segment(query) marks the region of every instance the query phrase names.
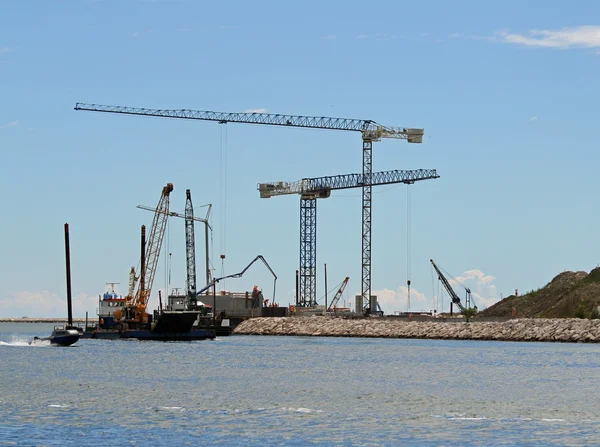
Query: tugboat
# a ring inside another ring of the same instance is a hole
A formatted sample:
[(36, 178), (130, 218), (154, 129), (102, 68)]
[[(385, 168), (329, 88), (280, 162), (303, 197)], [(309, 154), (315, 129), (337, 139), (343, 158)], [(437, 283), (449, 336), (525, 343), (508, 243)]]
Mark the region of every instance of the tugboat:
[(30, 345), (45, 341), (50, 341), (50, 344), (54, 346), (69, 346), (77, 342), (82, 334), (83, 331), (79, 328), (73, 326), (71, 296), (70, 258), (69, 237), (69, 230), (68, 223), (64, 223), (65, 241), (66, 263), (67, 300), (68, 322), (67, 326), (55, 326), (50, 336), (46, 337), (34, 337), (29, 343)]

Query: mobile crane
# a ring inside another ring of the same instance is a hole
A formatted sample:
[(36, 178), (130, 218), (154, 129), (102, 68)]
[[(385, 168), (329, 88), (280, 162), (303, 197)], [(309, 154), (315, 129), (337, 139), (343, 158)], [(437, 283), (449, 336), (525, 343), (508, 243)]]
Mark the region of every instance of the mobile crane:
[(349, 280), (349, 276), (348, 278), (347, 276), (341, 284), (338, 290), (334, 296), (327, 311), (335, 311), (337, 304), (339, 301)]
[(146, 311), (157, 267), (163, 239), (165, 231), (169, 208), (169, 198), (170, 194), (173, 190), (173, 183), (168, 183), (162, 190), (160, 198), (154, 216), (149, 238), (145, 244), (145, 227), (142, 227), (142, 240), (141, 245), (142, 251), (141, 268), (138, 285), (134, 295), (126, 297), (126, 319), (132, 321), (139, 323), (146, 323), (148, 319), (148, 315)]
[[(460, 309), (461, 313), (466, 314), (471, 307), (472, 300), (471, 295), (471, 290), (467, 287), (463, 286), (466, 292), (466, 297), (465, 302), (466, 306), (463, 306), (459, 297), (453, 289), (447, 279), (443, 274), (439, 268), (431, 258), (430, 261), (438, 276), (438, 278), (448, 293), (451, 298), (451, 302), (456, 305)], [(477, 312), (477, 306), (473, 305), (473, 309)]]

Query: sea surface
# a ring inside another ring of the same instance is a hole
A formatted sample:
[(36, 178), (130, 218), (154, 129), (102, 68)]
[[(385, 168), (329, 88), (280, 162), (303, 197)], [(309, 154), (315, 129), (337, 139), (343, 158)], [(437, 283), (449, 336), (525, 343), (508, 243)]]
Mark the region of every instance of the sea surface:
[(471, 341), (402, 340), (347, 338), (233, 336), (212, 341), (172, 342), (81, 340), (72, 347), (29, 346), (27, 341), (35, 335), (48, 335), (54, 325), (48, 324), (0, 323), (0, 445), (28, 446), (76, 446), (95, 445), (172, 446), (189, 445), (222, 446), (581, 446), (600, 445), (600, 345)]

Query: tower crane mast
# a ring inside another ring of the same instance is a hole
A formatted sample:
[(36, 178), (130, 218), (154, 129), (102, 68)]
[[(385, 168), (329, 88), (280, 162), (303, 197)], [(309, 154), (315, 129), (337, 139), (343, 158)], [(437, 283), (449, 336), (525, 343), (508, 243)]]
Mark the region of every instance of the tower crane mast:
[[(372, 143), (385, 138), (405, 140), (410, 143), (422, 143), (424, 131), (422, 128), (412, 128), (383, 126), (372, 120), (261, 113), (230, 113), (184, 109), (155, 109), (80, 103), (76, 103), (74, 109), (78, 111), (88, 111), (119, 114), (196, 120), (213, 121), (220, 123), (241, 123), (306, 128), (335, 130), (360, 132), (363, 140), (363, 167), (362, 171), (365, 181), (362, 186), (362, 270), (361, 293), (363, 302), (370, 303), (371, 289), (371, 222), (372, 200), (372, 186), (370, 182), (372, 173)], [(304, 210), (309, 217), (314, 211), (308, 202), (304, 204), (308, 207)]]
[[(281, 182), (259, 183), (257, 188), (261, 198), (268, 198), (283, 195), (300, 194), (300, 241), (299, 296), (295, 305), (302, 307), (310, 307), (316, 305), (316, 242), (317, 228), (316, 207), (317, 199), (329, 197), (332, 190), (337, 190), (362, 187), (367, 183), (371, 186), (405, 183), (403, 184), (412, 184), (418, 181), (439, 178), (435, 169), (421, 169), (417, 170), (397, 170), (377, 172), (369, 175), (361, 174), (351, 174), (309, 178), (293, 182)], [(363, 306), (372, 311), (379, 310), (371, 307), (370, 298), (367, 302), (363, 300)]]

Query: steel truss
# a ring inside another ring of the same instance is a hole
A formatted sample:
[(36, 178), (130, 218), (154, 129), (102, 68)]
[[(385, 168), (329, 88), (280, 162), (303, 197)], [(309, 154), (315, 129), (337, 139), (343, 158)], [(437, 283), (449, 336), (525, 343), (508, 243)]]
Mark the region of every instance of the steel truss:
[(301, 198), (300, 204), (300, 280), (298, 301), (297, 305), (301, 307), (310, 307), (316, 305), (316, 236), (317, 200), (313, 198)]

